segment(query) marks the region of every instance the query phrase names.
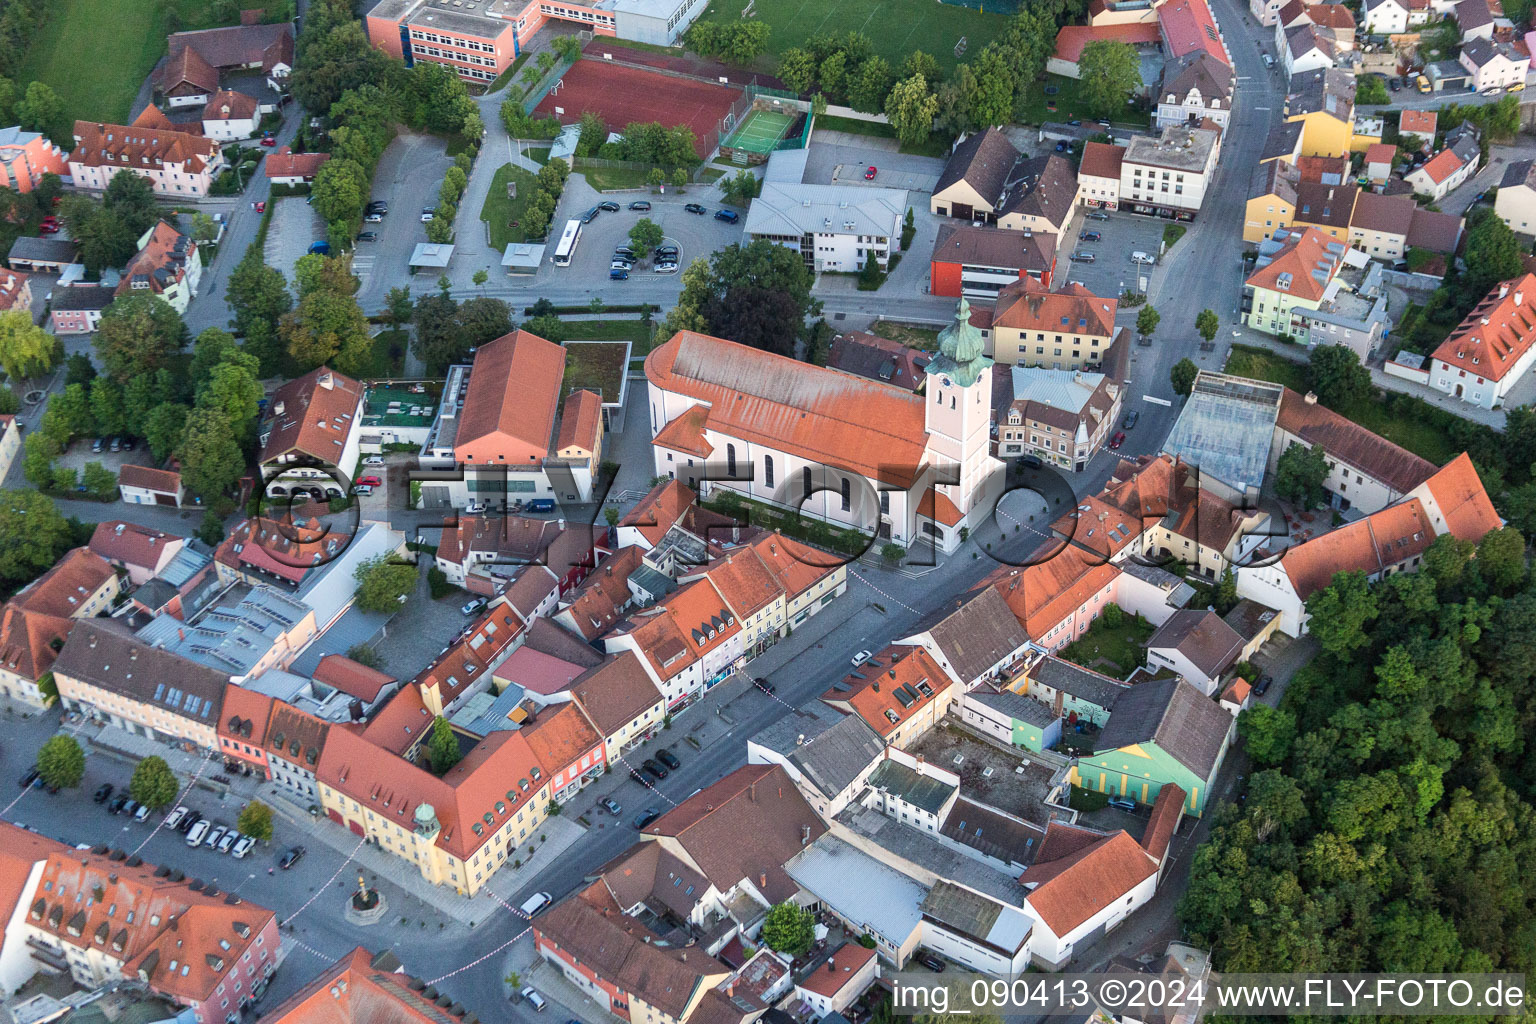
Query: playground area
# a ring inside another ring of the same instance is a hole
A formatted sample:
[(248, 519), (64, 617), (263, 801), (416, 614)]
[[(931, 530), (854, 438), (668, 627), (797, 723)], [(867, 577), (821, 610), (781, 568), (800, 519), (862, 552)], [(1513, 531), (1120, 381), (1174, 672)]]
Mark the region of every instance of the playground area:
[(610, 131), (621, 131), (630, 123), (658, 122), (667, 128), (685, 124), (694, 131), (696, 155), (705, 160), (715, 151), (723, 127), (727, 132), (731, 125), (724, 123), (743, 94), (740, 89), (632, 67), (598, 59), (579, 59), (534, 110), (539, 117), (555, 117), (563, 124), (575, 123), (583, 113), (591, 111), (601, 118)]
[(796, 114), (756, 108), (750, 111), (724, 144), (729, 147), (759, 154), (770, 153), (776, 148), (796, 119)]

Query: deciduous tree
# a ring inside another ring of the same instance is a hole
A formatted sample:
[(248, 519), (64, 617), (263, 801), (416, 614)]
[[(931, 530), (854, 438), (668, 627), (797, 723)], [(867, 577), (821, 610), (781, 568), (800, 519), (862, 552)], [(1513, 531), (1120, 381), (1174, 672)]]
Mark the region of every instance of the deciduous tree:
[(769, 948), (792, 957), (797, 957), (809, 951), (815, 940), (815, 917), (807, 910), (792, 901), (786, 900), (769, 909), (762, 927), (762, 940)]
[(1182, 359), (1171, 368), (1170, 379), (1174, 392), (1182, 397), (1190, 394), (1195, 379), (1199, 371), (1197, 365), (1187, 357)]
[(1327, 455), (1321, 446), (1315, 444), (1309, 447), (1298, 443), (1291, 443), (1280, 455), (1277, 464), (1275, 487), (1277, 495), (1284, 500), (1292, 502), (1304, 508), (1313, 508), (1326, 498), (1324, 483), (1329, 471)]
[(403, 562), (394, 562), (382, 555), (362, 562), (354, 572), (354, 578), (358, 585), (356, 591), (356, 603), (362, 610), (373, 612), (392, 613), (398, 610), (405, 596), (409, 594), (415, 586), (417, 572), (415, 567)]
[(660, 245), (664, 237), (664, 233), (659, 225), (649, 218), (639, 218), (631, 228), (629, 232), (629, 241), (637, 256), (643, 257), (651, 252)]
[(125, 295), (114, 300), (103, 312), (94, 342), (98, 357), (107, 375), (120, 384), (134, 376), (168, 366), (185, 343), (185, 328), (180, 316), (165, 300), (155, 295)]
[(44, 374), (53, 368), (59, 349), (56, 338), (34, 323), (29, 311), (18, 309), (0, 312), (0, 368), (15, 381)]
[(273, 836), (273, 811), (269, 806), (259, 801), (253, 800), (242, 809), (237, 818), (236, 828), (242, 834), (256, 839), (262, 842), (270, 842)]
[(433, 721), (427, 744), (428, 759), (432, 771), (438, 775), (444, 774), (457, 764), (462, 757), (457, 738), (447, 720), (438, 715)]
[(78, 786), (83, 778), (85, 765), (85, 755), (78, 741), (66, 734), (56, 734), (43, 743), (38, 752), (37, 761), (39, 776), (45, 784), (59, 788), (72, 788)]
[(136, 765), (130, 781), (129, 794), (135, 801), (148, 806), (153, 810), (160, 810), (174, 802), (180, 789), (178, 780), (166, 761), (157, 755), (152, 755), (143, 759)]
[(931, 90), (927, 81), (921, 74), (915, 73), (892, 87), (885, 101), (885, 113), (890, 123), (903, 143), (914, 146), (926, 141), (932, 133), (934, 120), (938, 113), (939, 101)]
[(1141, 87), (1140, 61), (1133, 47), (1126, 43), (1102, 39), (1089, 42), (1083, 49), (1079, 59), (1081, 95), (1091, 112), (1101, 117), (1107, 117), (1124, 111), (1128, 98)]
[(1309, 386), (1323, 404), (1334, 409), (1342, 409), (1369, 398), (1373, 391), (1369, 370), (1361, 364), (1358, 356), (1353, 350), (1341, 345), (1323, 344), (1313, 349), (1308, 363), (1307, 377)]
[(245, 460), (233, 426), (221, 411), (210, 408), (192, 409), (187, 415), (182, 438), (177, 451), (184, 483), (191, 492), (207, 501), (217, 499), (232, 490), (244, 472)]

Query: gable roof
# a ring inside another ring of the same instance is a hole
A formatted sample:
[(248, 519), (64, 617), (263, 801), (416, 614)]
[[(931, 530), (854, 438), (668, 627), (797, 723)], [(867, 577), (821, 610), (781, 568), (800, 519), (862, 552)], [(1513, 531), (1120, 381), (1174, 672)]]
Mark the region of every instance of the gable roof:
[[(1208, 104), (1213, 99), (1226, 99), (1232, 95), (1234, 77), (1231, 67), (1224, 61), (1206, 51), (1202, 50), (1165, 65), (1161, 92), (1166, 96), (1171, 94), (1179, 103), (1193, 91), (1198, 91), (1204, 104)], [(1086, 163), (1086, 145), (1084, 159)]]
[(138, 167), (165, 165), (179, 165), (185, 173), (196, 175), (219, 159), (218, 141), (203, 137), (200, 130), (192, 130), (190, 125), (171, 127), (168, 121), (163, 125), (137, 124), (129, 126), (76, 120), (73, 132), (77, 144), (69, 158), (70, 163), (87, 166)]
[(1101, 298), (1077, 282), (1071, 282), (1054, 292), (1030, 278), (1023, 278), (1004, 287), (998, 294), (993, 319), (994, 328), (1003, 327), (1025, 331), (1066, 332), (1105, 337), (1113, 335), (1118, 300), (1114, 298)]
[(260, 64), (264, 71), (271, 71), (277, 63), (293, 65), (294, 31), (292, 23), (284, 21), (272, 24), (242, 25), (176, 33), (167, 38), (168, 52), (174, 56), (186, 48), (195, 49), (210, 66), (221, 69)]
[[(880, 381), (915, 391), (925, 380), (923, 369), (931, 357), (929, 353), (906, 346), (899, 342), (862, 331), (848, 331), (834, 337), (826, 366), (864, 378)], [(951, 225), (941, 225), (934, 258), (939, 259), (941, 243), (947, 239), (945, 231)], [(956, 260), (964, 258), (957, 250), (955, 254), (945, 254)]]
[(1517, 367), (1536, 341), (1536, 314), (1532, 310), (1532, 303), (1536, 301), (1536, 275), (1527, 272), (1524, 276), (1499, 283), (1472, 309), (1454, 332), (1436, 348), (1431, 358), (1453, 367), (1498, 382)]
[(1090, 141), (1084, 144), (1079, 170), (1079, 177), (1086, 175), (1113, 179), (1118, 182), (1125, 153), (1125, 147), (1112, 144)]
[(1420, 135), (1432, 138), (1437, 133), (1438, 111), (1405, 109), (1399, 112), (1399, 133)]
[(580, 389), (571, 393), (564, 401), (555, 449), (561, 451), (573, 447), (592, 453), (597, 452), (602, 429), (602, 399), (592, 390)]
[(1164, 678), (1136, 684), (1120, 695), (1101, 733), (1094, 741), (1094, 752), (1114, 750), (1142, 743), (1153, 743), (1200, 779), (1210, 780), (1233, 723), (1232, 716), (1192, 684), (1178, 678)]
[(1440, 184), (1466, 164), (1454, 149), (1448, 148), (1442, 150), (1408, 175), (1412, 177), (1422, 174), (1435, 184)]
[(953, 667), (961, 683), (967, 684), (979, 678), (991, 667), (1025, 646), (1029, 640), (1021, 625), (999, 593), (993, 587), (975, 589), (950, 605), (939, 607), (916, 626), (911, 633), (928, 632), (936, 645)]
[(1156, 8), (1158, 25), (1163, 38), (1165, 52), (1172, 58), (1177, 59), (1196, 52), (1204, 52), (1226, 64), (1228, 58), (1215, 21), (1205, 0), (1170, 0)]
[(462, 1006), (456, 1003), (446, 1006), (424, 995), (425, 984), (400, 972), (399, 962), (391, 951), (374, 953), (358, 946), (334, 964), (324, 968), (313, 978), (275, 1007), (262, 1013), (262, 1024), (454, 1024), (466, 1017)]
[(1419, 498), (1411, 498), (1289, 548), (1282, 555), (1280, 563), (1297, 594), (1304, 600), (1329, 585), (1336, 573), (1358, 571), (1373, 575), (1422, 554), (1434, 540), (1435, 532)]
[(1147, 641), (1147, 648), (1169, 648), (1178, 650), (1208, 677), (1216, 677), (1235, 661), (1243, 648), (1243, 638), (1211, 609), (1182, 609), (1173, 613)]
[(634, 598), (628, 584), (630, 577), (643, 566), (643, 554), (639, 545), (627, 545), (603, 559), (581, 584), (577, 591), (563, 602), (559, 614), (562, 621), (573, 627), (584, 639), (591, 641), (619, 622), (624, 610)]
[(958, 182), (964, 181), (986, 201), (995, 205), (1001, 200), (1004, 187), (1021, 155), (999, 128), (990, 127), (975, 133), (956, 145), (932, 191), (936, 195)]
[(320, 659), (311, 674), (315, 680), (336, 688), (366, 703), (377, 700), (382, 690), (396, 681), (394, 676), (364, 665), (344, 655), (338, 654), (327, 654)]
[(65, 618), (76, 616), (88, 598), (114, 577), (114, 571), (107, 561), (85, 546), (70, 550), (51, 568), (16, 594), (9, 603), (25, 607), (30, 611)]
[(709, 404), (702, 417), (709, 430), (870, 477), (909, 487), (924, 461), (926, 431), (923, 399), (912, 392), (689, 331), (680, 331), (645, 357), (645, 373), (650, 383), (663, 391), (681, 394)]
[(79, 622), (54, 665), (56, 673), (155, 707), (213, 730), (217, 725), (229, 675), (138, 640), (115, 620), (92, 619)]
[(266, 464), (285, 454), (300, 453), (347, 473), (353, 468), (340, 466), (349, 433), (357, 426), (356, 415), (363, 396), (363, 387), (360, 383), (324, 365), (285, 384), (271, 396), (263, 429), (266, 433), (259, 458), (260, 463)]
[(108, 561), (154, 570), (185, 543), (186, 538), (169, 534), (153, 528), (119, 520), (107, 520), (99, 523), (93, 531), (89, 546), (90, 550)]
[(1316, 402), (1310, 402), (1295, 392), (1285, 388), (1282, 394), (1276, 423), (1279, 427), (1309, 444), (1319, 444), (1332, 457), (1384, 483), (1401, 494), (1406, 494), (1433, 474), (1435, 467), (1427, 461)]
[(1298, 232), (1290, 232), (1283, 240), (1281, 248), (1267, 259), (1261, 250), (1259, 264), (1245, 283), (1249, 287), (1287, 294), (1302, 300), (1320, 301), (1332, 280), (1342, 268), (1344, 245), (1315, 228), (1308, 227)]
[(954, 684), (952, 678), (932, 657), (925, 648), (891, 643), (845, 676), (822, 695), (822, 700), (834, 706), (846, 705), (882, 736), (890, 736), (904, 722), (935, 701), (941, 693)]
[(1183, 813), (1183, 807), (1188, 795), (1174, 782), (1163, 782), (1160, 787), (1141, 838), (1141, 846), (1157, 863), (1161, 864)]
[(1007, 192), (998, 209), (998, 217), (1016, 214), (1029, 217), (1039, 217), (1056, 226), (1063, 226), (1072, 213), (1077, 193), (1077, 177), (1071, 163), (1057, 153), (1025, 159), (1018, 167), (1018, 172), (1007, 187)]
[[(565, 366), (565, 348), (520, 329), (481, 346), (475, 356), (455, 438), (455, 459), (472, 462), (475, 455), (482, 456), (481, 461), (498, 461), (492, 456), (499, 441), (508, 440), (523, 447), (515, 452), (521, 464), (548, 454)], [(463, 448), (486, 442), (491, 450), (461, 454)]]
[(1501, 528), (1502, 522), (1483, 486), (1480, 478), (1468, 454), (1462, 452), (1426, 480), (1422, 486), (1430, 494), (1444, 519), (1445, 529), (1459, 540), (1479, 543), (1488, 532)]
[[(124, 464), (120, 469), (118, 475), (118, 487), (130, 487), (156, 491), (171, 494), (179, 494), (181, 490), (181, 477), (178, 472), (131, 464)], [(58, 308), (56, 303), (53, 308)], [(63, 289), (69, 291), (74, 289)]]
[(185, 48), (170, 55), (162, 68), (156, 85), (164, 93), (170, 93), (184, 84), (199, 93), (214, 93), (219, 86), (218, 72), (195, 49)]
[(301, 177), (310, 178), (317, 174), (320, 167), (331, 158), (329, 153), (294, 153), (290, 146), (285, 145), (279, 148), (266, 158), (265, 171), (269, 178)]
[(257, 114), (257, 103), (255, 99), (242, 93), (226, 90), (221, 90), (210, 97), (204, 109), (202, 117), (206, 121), (233, 120), (252, 120)]
[(1034, 863), (1019, 876), (1019, 883), (1032, 888), (1026, 899), (1028, 906), (1055, 935), (1064, 937), (1157, 872), (1157, 862), (1123, 830), (1108, 835), (1051, 821)]
[[(644, 838), (671, 837), (694, 863), (699, 871), (723, 892), (747, 879), (769, 902), (776, 903), (793, 896), (800, 889), (782, 865), (828, 829), (802, 796), (780, 764), (744, 766), (679, 804), (643, 831)], [(744, 836), (752, 836), (752, 843), (742, 842)]]
[(573, 699), (577, 702), (604, 736), (612, 736), (651, 709), (663, 703), (663, 698), (633, 651), (623, 651), (583, 673), (568, 686)]
[(1022, 568), (1001, 566), (983, 581), (999, 590), (1031, 639), (1039, 641), (1095, 594), (1111, 584), (1121, 570), (1096, 554), (1084, 552), (1079, 546), (1053, 539), (1041, 544), (1029, 557), (1030, 564)]

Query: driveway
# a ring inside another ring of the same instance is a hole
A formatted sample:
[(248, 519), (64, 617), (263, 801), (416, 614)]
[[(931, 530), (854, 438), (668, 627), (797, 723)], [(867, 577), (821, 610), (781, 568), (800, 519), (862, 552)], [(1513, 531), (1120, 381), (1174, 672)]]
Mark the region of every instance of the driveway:
[(401, 134), (386, 149), (375, 172), (371, 199), (388, 201), (389, 211), (382, 222), (365, 226), (378, 234), (377, 242), (363, 243), (354, 267), (361, 281), (357, 299), (365, 310), (379, 310), (390, 287), (409, 283), (417, 294), (437, 281), (438, 273), (416, 280), (410, 276), (407, 263), (416, 244), (427, 242), (421, 211), (436, 208), (442, 180), (452, 161), (446, 156), (444, 140), (433, 136)]
[(272, 218), (264, 245), (264, 258), (266, 263), (282, 272), (291, 285), (295, 279), (294, 270), (298, 259), (305, 255), (313, 242), (326, 239), (326, 226), (320, 216), (302, 197), (287, 197), (273, 200)]

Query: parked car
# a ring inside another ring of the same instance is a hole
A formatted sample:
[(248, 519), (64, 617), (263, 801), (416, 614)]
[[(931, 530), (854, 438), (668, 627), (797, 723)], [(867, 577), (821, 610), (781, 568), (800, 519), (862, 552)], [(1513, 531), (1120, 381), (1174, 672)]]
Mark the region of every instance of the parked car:
[(615, 248), (613, 256), (617, 259), (623, 259), (633, 263), (637, 260), (637, 255), (631, 247), (621, 245)]
[(1253, 691), (1256, 696), (1263, 696), (1271, 686), (1273, 681), (1272, 676), (1268, 675), (1262, 675), (1259, 680)]
[(1068, 259), (1072, 262), (1079, 263), (1093, 263), (1096, 259), (1095, 255), (1091, 253), (1077, 252), (1073, 252)]
[(372, 231), (367, 231), (360, 233), (355, 240), (360, 243), (368, 242), (369, 243), (377, 241), (378, 237), (377, 233)]
[(1126, 439), (1126, 433), (1122, 430), (1116, 432), (1109, 441), (1108, 446), (1111, 450), (1118, 450)]
[(431, 222), (435, 217), (435, 210), (431, 208), (423, 208), (420, 218), (421, 222)]
[(18, 779), (18, 784), (21, 789), (27, 789), (40, 779), (40, 773), (38, 767), (34, 765)]
[(466, 509), (467, 514), (478, 515), (486, 512), (486, 504), (475, 502), (469, 505)]
[(596, 206), (590, 208), (580, 215), (580, 219), (583, 224), (589, 224), (597, 217), (600, 211), (600, 207)]
[(642, 784), (647, 784), (645, 777), (638, 769), (632, 767), (629, 770), (629, 774), (630, 778)]
[(876, 166), (871, 165), (866, 168), (864, 175), (865, 180), (874, 180), (878, 173)]
[(266, 132), (260, 141), (260, 146), (270, 148), (277, 146), (277, 141), (272, 132)]
[(619, 212), (620, 208), (617, 202), (609, 201), (603, 201), (598, 204), (598, 209), (608, 212)]
[(650, 211), (652, 207), (650, 201), (638, 200), (630, 203), (628, 207), (629, 210), (643, 212)]
[(216, 845), (216, 849), (221, 853), (228, 853), (232, 848), (239, 837), (239, 833), (233, 829), (228, 829)]
[(57, 233), (61, 230), (60, 226), (56, 221), (50, 222), (46, 221), (40, 224), (39, 229), (40, 234), (52, 234)]
[(200, 813), (194, 810), (189, 810), (187, 815), (180, 821), (176, 827), (175, 831), (182, 834), (189, 833), (201, 818)]
[(658, 780), (666, 778), (669, 773), (666, 768), (654, 760), (648, 758), (642, 762), (642, 769), (647, 773), (651, 775)]
[(92, 453), (101, 453), (104, 449), (106, 445), (106, 440), (102, 438), (98, 438), (93, 441), (92, 448)]
[(122, 813), (132, 816), (136, 815), (137, 811), (141, 805), (138, 802), (130, 798), (125, 803), (122, 809)]
[(918, 957), (919, 962), (924, 966), (937, 973), (942, 973), (946, 969), (946, 965), (944, 961), (931, 953), (924, 953)]
[(627, 280), (629, 276), (629, 272), (627, 268), (611, 268), (609, 276), (610, 280)]
[(872, 657), (872, 653), (868, 649), (859, 651), (851, 657), (851, 662), (854, 667), (858, 667), (865, 663)]
[(1125, 430), (1133, 429), (1139, 421), (1140, 412), (1137, 410), (1132, 410), (1125, 415), (1122, 425)]
[(93, 796), (93, 801), (98, 804), (103, 804), (109, 799), (114, 791), (114, 785), (110, 783), (103, 783), (95, 792)]
[(140, 822), (146, 821), (150, 812), (149, 806), (141, 803), (137, 808), (134, 814), (134, 820)]
[(1156, 257), (1143, 251), (1134, 251), (1130, 258), (1133, 263), (1150, 265), (1156, 263)]
[(655, 258), (664, 260), (667, 259), (675, 259), (680, 255), (680, 251), (678, 247), (674, 245), (665, 245), (656, 248), (653, 254)]
[(358, 496), (370, 496), (373, 492), (373, 487), (370, 485), (359, 485), (354, 488), (354, 494)]
[(387, 200), (373, 200), (368, 203), (366, 208), (368, 212), (379, 212), (388, 213), (388, 204)]
[(538, 892), (533, 894), (521, 904), (519, 909), (525, 917), (532, 918), (552, 903), (552, 896), (547, 892)]
[(204, 839), (204, 845), (210, 848), (216, 848), (230, 830), (227, 826), (215, 825)]
[(623, 271), (627, 274), (634, 264), (633, 261), (618, 257), (616, 257), (611, 261), (610, 270), (619, 270)]
[(319, 240), (312, 243), (307, 250), (309, 254), (314, 254), (329, 255), (331, 251), (330, 245), (327, 241)]
[(1026, 454), (1020, 460), (1022, 465), (1034, 469), (1039, 469), (1043, 468), (1043, 462), (1038, 456), (1031, 454)]
[(185, 806), (178, 806), (164, 819), (163, 826), (169, 829), (175, 830), (180, 824), (190, 813)]
[(684, 211), (700, 215), (707, 213), (706, 208), (697, 203), (689, 203), (684, 206)]
[(488, 602), (485, 597), (479, 597), (471, 600), (463, 606), (462, 613), (466, 615), (472, 615), (484, 608)]
[(655, 808), (647, 808), (642, 814), (638, 815), (634, 821), (636, 829), (644, 829), (660, 817), (660, 811)]
[(381, 223), (384, 218), (382, 213), (369, 213), (365, 215), (365, 221), (369, 223)]
[(1401, 90), (1402, 86), (1402, 79), (1399, 77), (1392, 77), (1389, 81), (1389, 88), (1391, 92), (1397, 92)]
[(213, 825), (206, 819), (199, 819), (187, 833), (185, 843), (189, 848), (199, 847)]
[(385, 465), (385, 459), (381, 456), (375, 455), (365, 458), (363, 464), (369, 466), (381, 466)]
[(667, 274), (676, 273), (678, 269), (678, 263), (668, 261), (666, 262), (658, 262), (653, 268), (653, 273)]
[(544, 498), (530, 500), (525, 506), (527, 511), (535, 513), (545, 513), (554, 511), (555, 507), (554, 499)]
[(774, 694), (776, 691), (776, 686), (766, 678), (758, 677), (754, 679), (754, 685), (763, 692), (769, 694)]
[(715, 211), (714, 219), (733, 224), (739, 221), (739, 214), (733, 210), (722, 209)]
[(304, 847), (300, 845), (291, 848), (282, 855), (279, 860), (279, 867), (284, 870), (288, 870), (294, 866), (298, 861), (302, 859), (306, 852)]
[(603, 798), (600, 802), (603, 807), (616, 816), (621, 813), (621, 805), (611, 798)]
[(1099, 221), (1107, 221), (1110, 219), (1108, 213), (1100, 210), (1096, 210), (1090, 212), (1086, 215), (1087, 219)]
[(382, 486), (383, 482), (381, 478), (375, 475), (367, 475), (358, 479), (357, 483), (362, 485), (373, 486)]
[(1081, 127), (1082, 123), (1081, 120), (1075, 119), (1071, 119), (1066, 122), (1068, 126), (1073, 127)]
[(1134, 812), (1136, 809), (1136, 803), (1131, 799), (1121, 796), (1110, 797), (1107, 802), (1109, 807), (1128, 812)]
[(531, 986), (522, 988), (521, 993), (523, 997), (535, 1012), (542, 1012), (547, 1008), (548, 1004), (538, 992)]
[(1055, 145), (1055, 151), (1059, 153), (1067, 152), (1068, 148), (1067, 142), (1062, 141), (1058, 141)]
[(243, 859), (255, 845), (256, 841), (254, 837), (246, 836), (241, 835), (234, 845), (231, 851), (232, 856), (237, 859)]
[(1097, 231), (1084, 231), (1080, 233), (1080, 241), (1098, 242), (1102, 239), (1101, 233)]
[(129, 798), (124, 794), (119, 794), (106, 803), (106, 810), (110, 813), (115, 815), (120, 813), (127, 804)]
[(673, 771), (681, 768), (681, 763), (679, 759), (669, 751), (663, 748), (656, 752), (656, 759)]

